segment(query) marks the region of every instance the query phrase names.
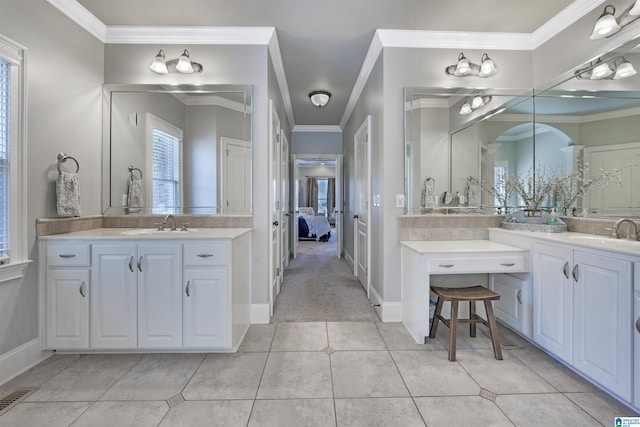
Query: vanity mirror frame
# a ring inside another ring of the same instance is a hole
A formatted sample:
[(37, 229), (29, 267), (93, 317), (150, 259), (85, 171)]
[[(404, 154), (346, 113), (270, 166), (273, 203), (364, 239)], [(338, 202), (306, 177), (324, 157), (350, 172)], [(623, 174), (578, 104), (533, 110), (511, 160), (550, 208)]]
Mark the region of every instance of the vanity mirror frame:
[[(126, 192), (126, 185), (121, 182), (126, 181), (129, 174), (121, 159), (116, 161), (112, 154), (117, 150), (126, 150), (126, 147), (116, 148), (115, 133), (112, 128), (113, 124), (112, 120), (114, 95), (121, 93), (126, 94), (167, 94), (181, 100), (188, 107), (201, 105), (219, 107), (229, 111), (238, 112), (238, 117), (227, 122), (242, 123), (242, 129), (238, 126), (232, 130), (227, 129), (227, 133), (216, 129), (214, 148), (208, 145), (205, 151), (213, 151), (215, 158), (215, 184), (210, 184), (209, 188), (216, 188), (216, 204), (182, 203), (178, 212), (164, 212), (169, 213), (238, 216), (252, 215), (252, 165), (253, 161), (252, 118), (253, 85), (228, 85), (206, 84), (202, 85), (104, 84), (102, 92), (103, 114), (102, 164), (102, 211), (104, 215), (141, 214), (150, 214), (161, 213), (146, 206), (142, 209), (128, 209), (119, 202)], [(221, 146), (228, 141), (238, 142), (240, 152), (250, 151), (241, 155), (242, 172), (238, 182), (243, 194), (240, 207), (230, 208), (219, 206), (222, 179), (220, 169)], [(138, 127), (138, 121), (145, 123), (148, 112), (142, 111), (131, 111), (126, 119), (129, 126)], [(146, 173), (150, 161), (146, 160), (144, 165), (131, 163), (136, 168), (142, 169)], [(116, 172), (115, 163), (119, 163), (118, 172), (118, 180), (114, 181)], [(195, 179), (191, 177), (194, 195), (196, 190)], [(201, 197), (200, 200), (212, 198), (208, 192), (206, 197)], [(193, 94), (192, 101), (183, 100)], [(202, 179), (197, 185), (202, 188)], [(208, 136), (202, 140), (210, 141)], [(193, 154), (193, 158), (202, 156)], [(185, 131), (185, 139), (189, 136)], [(126, 120), (121, 117), (120, 121)], [(144, 141), (139, 144), (148, 143)]]

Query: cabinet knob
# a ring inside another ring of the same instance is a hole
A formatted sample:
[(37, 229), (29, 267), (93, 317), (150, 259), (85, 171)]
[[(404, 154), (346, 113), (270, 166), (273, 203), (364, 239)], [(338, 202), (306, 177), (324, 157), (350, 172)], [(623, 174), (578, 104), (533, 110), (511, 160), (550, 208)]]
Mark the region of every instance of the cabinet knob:
[(572, 275), (575, 282), (578, 282), (579, 278), (578, 279), (579, 273), (579, 264), (576, 264), (573, 269), (572, 271)]
[(64, 258), (73, 258), (77, 256), (74, 254), (59, 254), (59, 257)]
[(186, 285), (185, 291), (188, 298), (189, 296), (190, 298), (190, 281), (188, 281)]
[(638, 332), (640, 333), (640, 317), (638, 317), (638, 319), (636, 321), (635, 325)]
[(563, 273), (566, 279), (567, 278), (568, 280), (569, 276), (569, 265), (568, 261), (564, 263), (563, 269)]
[(454, 264), (441, 264), (437, 266), (440, 266), (438, 267), (446, 268), (450, 268), (454, 267)]
[(79, 292), (80, 294), (83, 298), (86, 297), (86, 284), (83, 280), (79, 288)]
[(199, 254), (196, 256), (203, 258), (213, 257), (214, 255), (215, 254), (207, 253), (205, 254)]
[(131, 272), (133, 272), (134, 271), (133, 267), (134, 257), (132, 256), (131, 255), (128, 266)]
[(143, 257), (141, 256), (140, 256), (137, 263), (137, 267), (140, 272), (142, 272), (142, 261)]
[(503, 266), (508, 267), (512, 267), (516, 264), (514, 263), (502, 263), (499, 265)]
[(517, 299), (519, 304), (522, 304), (522, 289), (520, 289), (519, 291), (518, 289), (517, 295)]

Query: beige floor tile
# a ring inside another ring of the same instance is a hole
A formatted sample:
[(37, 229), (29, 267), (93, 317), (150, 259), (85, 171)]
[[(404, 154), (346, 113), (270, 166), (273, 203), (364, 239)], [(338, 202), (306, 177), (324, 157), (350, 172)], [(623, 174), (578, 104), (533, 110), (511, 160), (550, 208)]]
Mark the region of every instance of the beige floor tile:
[(252, 324), (249, 328), (243, 340), (238, 349), (238, 352), (265, 352), (270, 350), (276, 328), (276, 324)]
[(417, 344), (408, 332), (405, 326), (399, 322), (376, 322), (376, 325), (386, 345), (389, 350), (424, 350), (443, 349), (444, 347), (441, 342), (435, 339), (427, 339), (425, 344)]
[(285, 400), (257, 400), (254, 405), (248, 425), (250, 427), (273, 427), (294, 426), (317, 427), (326, 427), (335, 426), (335, 417), (334, 404), (332, 399), (287, 399)]
[(495, 403), (517, 427), (538, 427), (542, 426), (549, 427), (601, 427), (601, 424), (566, 397), (559, 393), (553, 394), (522, 394), (498, 395)]
[(391, 354), (412, 396), (437, 396), (460, 395), (478, 395), (480, 387), (458, 362), (452, 362), (448, 360), (448, 352), (444, 350), (422, 351), (409, 350), (411, 351), (393, 351)]
[(410, 395), (388, 351), (341, 351), (331, 354), (331, 367), (334, 389), (334, 397), (339, 398), (378, 397), (404, 397)]
[(143, 355), (137, 354), (133, 355), (90, 355), (84, 356), (64, 370), (44, 383), (39, 390), (26, 399), (29, 401), (95, 401), (137, 363), (142, 359)]
[(490, 426), (495, 427), (501, 426), (508, 427), (513, 427), (513, 424), (494, 403), (479, 396), (450, 396), (446, 397), (425, 397), (415, 398), (415, 402), (427, 425), (428, 426), (481, 426), (486, 427)]
[(640, 412), (634, 411), (619, 402), (603, 392), (596, 392), (594, 393), (566, 393), (565, 396), (572, 400), (576, 404), (605, 426), (610, 425), (614, 425), (613, 420), (617, 417), (640, 417)]
[(100, 400), (166, 400), (182, 391), (205, 357), (203, 354), (169, 354), (148, 354), (100, 398)]
[(374, 322), (328, 322), (327, 327), (329, 342), (329, 346), (335, 350), (386, 350), (386, 346)]
[(457, 352), (456, 359), (480, 386), (493, 392), (499, 394), (524, 393), (552, 393), (557, 391), (554, 387), (508, 352), (503, 351), (503, 360), (495, 360), (493, 350), (487, 349), (462, 349)]
[(196, 426), (219, 427), (246, 427), (254, 400), (222, 400), (220, 401), (186, 401), (170, 409), (161, 423), (159, 427), (179, 427)]
[(17, 405), (0, 417), (0, 427), (15, 427), (19, 426), (32, 427), (67, 427), (83, 413), (88, 409), (91, 403), (87, 402), (50, 402), (24, 403), (24, 402)]
[(152, 401), (134, 402), (96, 402), (82, 415), (78, 419), (73, 425), (75, 427), (111, 427), (115, 426), (122, 427), (154, 427), (158, 425), (169, 410), (168, 404), (163, 401)]
[(278, 323), (271, 348), (271, 351), (320, 351), (328, 346), (328, 342), (326, 326), (326, 322), (287, 322), (287, 323)]
[(411, 398), (376, 398), (374, 399), (336, 399), (335, 401), (337, 424), (339, 427), (343, 426), (358, 427), (402, 427), (425, 426), (415, 405)]
[(332, 398), (331, 374), (329, 356), (323, 352), (271, 352), (268, 357), (258, 392), (257, 399), (310, 398)]
[(254, 399), (264, 369), (267, 353), (237, 353), (233, 354), (209, 354), (201, 364), (185, 388), (182, 394), (186, 400), (247, 399)]

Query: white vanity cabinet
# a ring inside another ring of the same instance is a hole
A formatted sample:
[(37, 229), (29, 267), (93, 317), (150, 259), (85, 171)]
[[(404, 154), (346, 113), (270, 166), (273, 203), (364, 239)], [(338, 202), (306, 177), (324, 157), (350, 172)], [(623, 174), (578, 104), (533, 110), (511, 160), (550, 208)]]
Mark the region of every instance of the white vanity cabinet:
[(91, 319), (91, 348), (96, 349), (159, 348), (168, 349), (182, 347), (182, 315), (181, 292), (177, 284), (181, 282), (182, 274), (182, 245), (176, 244), (94, 244), (93, 249), (93, 258), (92, 281), (93, 285)]
[(532, 338), (532, 319), (531, 286), (528, 275), (502, 274), (491, 274), (489, 281), (489, 288), (494, 291), (500, 294), (500, 299), (493, 302), (495, 317), (504, 323), (528, 338)]
[(550, 244), (537, 242), (533, 249), (534, 313), (533, 341), (625, 400), (630, 401), (632, 393), (632, 345), (629, 338), (632, 334), (632, 262), (609, 252), (577, 248), (573, 246)]
[(634, 385), (634, 405), (638, 408), (640, 408), (640, 262), (635, 262), (634, 265), (634, 314), (632, 322), (634, 341)]
[(46, 293), (45, 298), (46, 322), (45, 345), (51, 348), (80, 349), (89, 347), (89, 325), (90, 267), (89, 245), (83, 245), (53, 244), (48, 247), (46, 256), (49, 261), (46, 267)]
[(236, 351), (250, 323), (251, 241), (250, 229), (206, 229), (190, 235), (180, 234), (174, 239), (163, 237), (133, 237), (117, 229), (101, 229), (43, 238), (39, 242), (41, 253), (41, 283), (45, 314), (43, 324), (46, 338), (45, 349), (96, 351), (166, 350), (171, 351)]

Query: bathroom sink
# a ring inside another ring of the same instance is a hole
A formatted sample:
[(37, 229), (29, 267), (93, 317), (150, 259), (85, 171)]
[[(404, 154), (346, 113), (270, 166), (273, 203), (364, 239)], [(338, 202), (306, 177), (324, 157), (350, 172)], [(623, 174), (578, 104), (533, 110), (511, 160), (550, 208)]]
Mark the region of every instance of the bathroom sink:
[(586, 245), (603, 249), (614, 249), (627, 251), (636, 253), (640, 253), (640, 242), (634, 240), (622, 239), (618, 239), (600, 235), (588, 235), (584, 234), (574, 235), (568, 232), (565, 236), (566, 241)]
[(184, 230), (159, 230), (155, 228), (150, 228), (146, 229), (134, 229), (121, 232), (122, 235), (135, 236), (164, 236), (168, 237), (188, 234), (189, 232), (198, 231), (194, 229)]

